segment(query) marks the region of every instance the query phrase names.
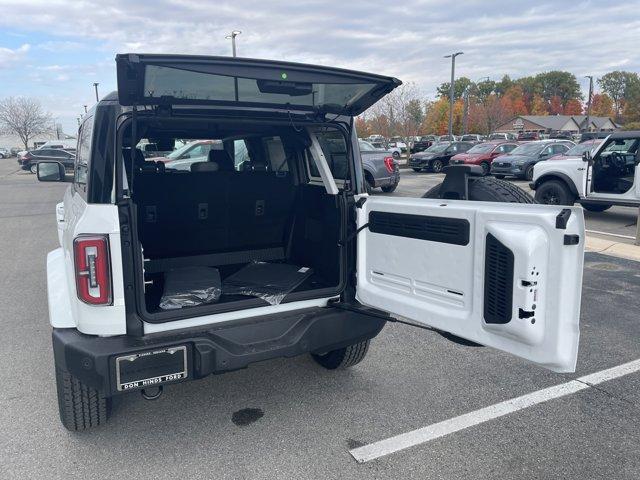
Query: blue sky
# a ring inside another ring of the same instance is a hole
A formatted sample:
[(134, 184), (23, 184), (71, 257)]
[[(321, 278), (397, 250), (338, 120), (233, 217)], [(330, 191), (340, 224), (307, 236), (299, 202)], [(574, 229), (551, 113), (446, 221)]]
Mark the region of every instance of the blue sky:
[(105, 0), (98, 2), (79, 0), (0, 0), (0, 97), (15, 95), (37, 97), (69, 132), (75, 129), (77, 116), (95, 101), (92, 83), (99, 82), (100, 95), (115, 89), (115, 53), (148, 52), (229, 55), (231, 43), (223, 37), (232, 29), (244, 32), (238, 37), (238, 55), (324, 64), (388, 74), (417, 84), (425, 96), (433, 96), (437, 85), (449, 79), (449, 63), (442, 55), (461, 50), (466, 53), (457, 60), (457, 74), (476, 79), (486, 76), (496, 79), (506, 73), (514, 77), (556, 69), (568, 70), (578, 76), (586, 89), (585, 74), (601, 75), (616, 68), (640, 72), (640, 1), (547, 1), (529, 2), (498, 0), (493, 1), (409, 0), (403, 2), (311, 0), (283, 1), (246, 0), (226, 1), (165, 0), (147, 1)]

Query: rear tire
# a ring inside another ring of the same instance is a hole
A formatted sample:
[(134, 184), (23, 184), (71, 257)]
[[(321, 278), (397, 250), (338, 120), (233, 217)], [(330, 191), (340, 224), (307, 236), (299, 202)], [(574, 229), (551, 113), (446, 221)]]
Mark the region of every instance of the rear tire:
[(612, 207), (612, 204), (603, 204), (587, 203), (583, 203), (582, 206), (585, 209), (591, 212), (602, 212)]
[(393, 154), (392, 155), (394, 159), (399, 159), (400, 157), (400, 153), (396, 151), (395, 151), (391, 153)]
[(56, 378), (59, 413), (61, 421), (65, 428), (71, 431), (80, 431), (106, 423), (110, 415), (111, 405), (111, 400), (96, 390), (83, 384), (75, 377), (63, 370), (56, 368)]
[(366, 340), (366, 341), (328, 352), (324, 354), (312, 354), (312, 358), (320, 365), (325, 368), (330, 370), (345, 369), (360, 363), (365, 357), (368, 351), (370, 340)]
[(381, 187), (381, 190), (386, 193), (391, 193), (395, 191), (398, 185), (399, 184), (393, 184), (395, 185)]
[(554, 205), (573, 205), (575, 198), (567, 186), (562, 181), (556, 180), (550, 180), (544, 182), (537, 187), (535, 194), (536, 203)]
[[(471, 177), (469, 187), (469, 201), (476, 201), (504, 202), (513, 203), (535, 203), (533, 198), (525, 191), (519, 187), (509, 182), (491, 177)], [(422, 198), (439, 198), (439, 193), (442, 182), (429, 190), (424, 194)]]

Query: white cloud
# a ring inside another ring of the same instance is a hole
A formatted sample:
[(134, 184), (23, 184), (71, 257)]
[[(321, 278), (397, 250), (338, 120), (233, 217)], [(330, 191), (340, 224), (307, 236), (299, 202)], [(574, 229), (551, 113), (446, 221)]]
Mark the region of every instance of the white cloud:
[(22, 44), (19, 48), (15, 49), (6, 48), (0, 46), (0, 67), (4, 68), (10, 66), (18, 61), (23, 58), (30, 49), (30, 44)]

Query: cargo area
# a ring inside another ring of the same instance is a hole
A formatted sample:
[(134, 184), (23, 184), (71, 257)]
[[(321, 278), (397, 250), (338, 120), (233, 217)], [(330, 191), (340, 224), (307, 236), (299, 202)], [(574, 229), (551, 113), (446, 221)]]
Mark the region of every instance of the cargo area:
[[(180, 138), (190, 138), (181, 149), (186, 155), (144, 156), (139, 144), (132, 156), (129, 147), (122, 150), (128, 188), (137, 219), (137, 234), (143, 272), (144, 307), (149, 314), (198, 308), (198, 314), (215, 313), (216, 309), (246, 308), (278, 304), (296, 299), (321, 297), (336, 294), (341, 282), (341, 248), (339, 244), (342, 232), (341, 196), (328, 194), (314, 165), (307, 132), (284, 126), (224, 124), (208, 125), (206, 133), (193, 125), (163, 124), (146, 127), (142, 121), (140, 135), (166, 145)], [(323, 128), (317, 137), (328, 162), (338, 170), (346, 165), (346, 143), (340, 131)]]

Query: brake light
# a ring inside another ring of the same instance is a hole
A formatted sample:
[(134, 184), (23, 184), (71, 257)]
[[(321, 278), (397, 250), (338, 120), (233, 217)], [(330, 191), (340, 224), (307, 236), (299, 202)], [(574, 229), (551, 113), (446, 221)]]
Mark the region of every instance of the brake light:
[(79, 236), (74, 241), (75, 273), (76, 277), (77, 295), (80, 300), (91, 305), (107, 305), (111, 303), (111, 279), (108, 236)]
[(395, 167), (393, 157), (389, 156), (384, 158), (384, 163), (386, 168), (389, 173), (393, 173), (395, 171)]

